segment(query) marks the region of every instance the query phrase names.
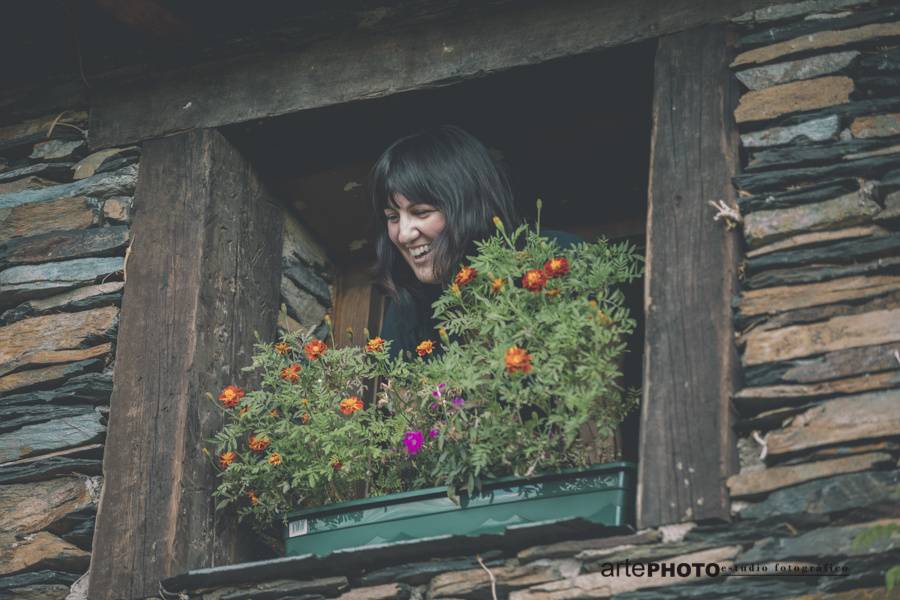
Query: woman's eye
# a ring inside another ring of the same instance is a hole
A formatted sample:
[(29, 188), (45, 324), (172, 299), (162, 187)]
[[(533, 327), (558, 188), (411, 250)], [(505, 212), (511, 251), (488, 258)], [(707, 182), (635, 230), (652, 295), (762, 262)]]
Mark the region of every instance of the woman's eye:
[(394, 214), (386, 214), (385, 217), (388, 222), (395, 222), (399, 219), (398, 215)]

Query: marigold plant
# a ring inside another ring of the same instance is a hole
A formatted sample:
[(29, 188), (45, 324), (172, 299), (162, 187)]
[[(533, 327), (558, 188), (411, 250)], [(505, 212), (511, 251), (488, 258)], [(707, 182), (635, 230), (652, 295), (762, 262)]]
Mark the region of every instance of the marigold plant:
[(587, 428), (609, 437), (636, 401), (636, 394), (622, 388), (620, 367), (627, 340), (635, 326), (618, 286), (640, 277), (641, 260), (632, 246), (601, 241), (564, 248), (524, 226), (508, 233), (499, 222), (496, 234), (480, 244), (433, 307), (442, 343), (424, 339), (413, 352), (390, 359), (390, 341), (374, 336), (361, 347), (340, 347), (293, 333), (274, 344), (259, 344), (250, 368), (260, 377), (257, 386), (223, 392), (218, 401), (227, 423), (214, 439), (213, 464), (219, 472), (218, 507), (232, 506), (262, 526), (292, 509), (439, 485), (446, 486), (451, 499), (464, 492), (475, 493), (485, 479), (509, 475), (525, 476), (589, 463), (580, 433)]

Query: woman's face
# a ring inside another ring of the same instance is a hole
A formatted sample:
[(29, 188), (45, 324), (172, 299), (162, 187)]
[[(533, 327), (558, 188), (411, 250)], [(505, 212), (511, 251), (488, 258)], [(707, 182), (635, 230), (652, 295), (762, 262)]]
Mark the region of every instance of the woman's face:
[(401, 194), (394, 194), (393, 199), (395, 206), (388, 205), (384, 210), (387, 223), (388, 236), (408, 264), (419, 281), (425, 283), (436, 283), (433, 265), (433, 253), (431, 245), (444, 229), (446, 222), (444, 214), (433, 206), (421, 203), (414, 203)]

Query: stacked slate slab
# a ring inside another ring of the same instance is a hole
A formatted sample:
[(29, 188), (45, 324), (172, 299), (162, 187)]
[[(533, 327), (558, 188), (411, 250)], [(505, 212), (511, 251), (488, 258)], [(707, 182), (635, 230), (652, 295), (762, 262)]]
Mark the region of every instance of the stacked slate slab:
[(66, 598), (72, 585), (88, 571), (96, 508), (102, 483), (101, 470), (119, 310), (124, 284), (132, 200), (138, 172), (139, 148), (118, 148), (91, 154), (85, 139), (86, 113), (79, 110), (0, 126), (0, 342), (0, 598)]
[[(133, 198), (141, 149), (130, 147), (90, 152), (86, 140), (86, 112), (72, 111), (0, 126), (0, 598), (64, 598), (87, 585), (84, 579), (72, 587), (88, 570), (96, 509), (102, 482), (102, 458), (112, 384), (118, 316), (125, 284)], [(333, 267), (315, 238), (290, 214), (285, 214), (281, 330), (324, 336), (323, 317), (331, 307)]]

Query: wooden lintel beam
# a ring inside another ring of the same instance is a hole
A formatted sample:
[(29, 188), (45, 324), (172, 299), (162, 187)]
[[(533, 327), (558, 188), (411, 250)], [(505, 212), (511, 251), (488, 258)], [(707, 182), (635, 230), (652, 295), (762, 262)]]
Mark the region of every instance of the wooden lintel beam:
[(727, 19), (774, 3), (778, 0), (580, 0), (568, 2), (529, 3), (460, 21), (435, 21), (403, 32), (358, 32), (317, 41), (301, 51), (289, 52), (282, 50), (142, 77), (135, 81), (108, 80), (98, 87), (90, 121), (90, 144), (95, 148), (122, 145), (200, 127), (213, 127), (260, 119), (314, 108), (446, 85), (468, 78), (647, 39)]
[(154, 0), (94, 0), (97, 6), (108, 12), (119, 22), (131, 28), (156, 38), (166, 39), (187, 40), (191, 32), (190, 26), (164, 6)]

